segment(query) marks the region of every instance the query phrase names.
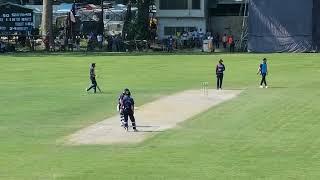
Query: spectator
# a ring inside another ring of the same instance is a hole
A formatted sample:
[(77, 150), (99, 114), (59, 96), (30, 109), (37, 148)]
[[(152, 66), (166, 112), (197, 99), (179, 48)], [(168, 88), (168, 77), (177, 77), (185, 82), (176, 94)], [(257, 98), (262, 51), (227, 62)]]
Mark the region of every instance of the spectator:
[(76, 36), (76, 47), (77, 51), (80, 51), (80, 44), (81, 40), (80, 36)]
[(228, 41), (227, 36), (225, 33), (224, 36), (222, 38), (223, 48), (226, 49), (227, 47), (227, 39)]
[(70, 37), (67, 42), (68, 44), (68, 49), (69, 51), (73, 51), (73, 41), (71, 37)]
[(230, 48), (230, 52), (234, 52), (235, 50), (235, 44), (234, 39), (232, 35), (231, 34), (228, 38), (228, 43)]
[(87, 43), (87, 51), (92, 51), (93, 49), (93, 40), (94, 36), (93, 38), (94, 34), (93, 33), (89, 33), (91, 34), (88, 34), (87, 39), (88, 40)]
[(204, 39), (209, 39), (210, 36), (211, 38), (212, 33), (208, 31), (207, 31), (205, 35)]
[(94, 33), (92, 31), (88, 36), (89, 41), (90, 40), (93, 40), (94, 38)]
[(216, 48), (219, 48), (220, 40), (220, 36), (218, 32), (216, 34), (215, 32), (214, 39), (214, 43)]
[(60, 42), (58, 35), (54, 40), (55, 47), (58, 47), (59, 49), (58, 50), (60, 51), (60, 45), (61, 47)]
[(108, 47), (108, 51), (110, 51), (111, 53), (112, 49), (112, 36), (110, 35), (107, 36)]
[(4, 53), (6, 48), (5, 44), (4, 43), (0, 41), (0, 53)]
[(157, 25), (155, 21), (153, 19), (151, 23), (151, 29), (150, 27), (151, 31), (150, 29), (151, 33), (151, 39), (154, 44), (156, 39), (157, 33)]
[(178, 31), (176, 33), (176, 37), (180, 37), (182, 33)]
[(182, 35), (183, 44), (183, 48), (187, 48), (187, 46), (188, 34), (185, 30), (184, 33)]
[(30, 37), (29, 39), (30, 47), (30, 51), (34, 51), (35, 49), (35, 42), (34, 37)]
[(194, 49), (197, 44), (197, 40), (198, 42), (197, 37), (197, 32), (195, 28), (192, 33), (192, 49), (193, 47)]
[(177, 32), (176, 35), (177, 39), (176, 37), (176, 47), (178, 48), (182, 48), (183, 47), (182, 36), (182, 32)]
[(188, 38), (187, 43), (188, 41), (187, 45), (188, 43), (188, 48), (192, 48), (192, 42), (193, 44), (192, 39), (192, 31), (191, 31), (189, 33), (188, 31), (188, 36), (187, 40)]
[(103, 46), (103, 36), (100, 34), (97, 35), (97, 39), (98, 45), (100, 50), (102, 50)]
[(45, 47), (46, 51), (49, 51), (50, 49), (49, 36), (45, 36), (44, 40), (43, 40)]
[(117, 47), (118, 52), (122, 52), (124, 48), (123, 47), (123, 43), (122, 45), (123, 42), (122, 35), (120, 32), (117, 36), (117, 44), (118, 42)]
[(199, 41), (199, 47), (201, 47), (203, 43), (204, 37), (204, 32), (203, 34), (201, 27), (198, 33)]
[(66, 50), (66, 38), (64, 37), (60, 39), (61, 46), (61, 50), (64, 51)]
[(173, 46), (174, 40), (172, 36), (169, 36), (167, 42), (167, 51), (169, 52), (173, 52)]
[(208, 47), (210, 52), (214, 52), (214, 40), (213, 35), (212, 37), (210, 33), (207, 39), (208, 39)]
[(117, 38), (114, 34), (112, 37), (112, 52), (117, 52)]

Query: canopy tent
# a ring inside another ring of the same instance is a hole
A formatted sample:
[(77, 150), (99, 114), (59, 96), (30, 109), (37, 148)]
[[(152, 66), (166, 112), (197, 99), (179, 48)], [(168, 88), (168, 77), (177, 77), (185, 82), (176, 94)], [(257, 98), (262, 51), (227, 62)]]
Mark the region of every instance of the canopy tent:
[(73, 4), (63, 3), (59, 5), (58, 4), (56, 12), (59, 13), (68, 13), (72, 10)]

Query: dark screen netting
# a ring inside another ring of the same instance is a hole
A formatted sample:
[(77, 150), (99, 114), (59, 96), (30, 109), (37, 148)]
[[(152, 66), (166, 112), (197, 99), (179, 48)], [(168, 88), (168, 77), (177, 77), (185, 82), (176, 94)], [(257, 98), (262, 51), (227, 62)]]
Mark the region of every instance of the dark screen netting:
[(313, 39), (314, 49), (318, 51), (319, 53), (320, 49), (320, 0), (314, 0), (313, 5)]
[(314, 0), (249, 0), (249, 12), (248, 23), (249, 27), (248, 34), (248, 52), (307, 52), (312, 50), (314, 41), (313, 36), (313, 32), (315, 32), (314, 25), (315, 21), (312, 17), (313, 13)]

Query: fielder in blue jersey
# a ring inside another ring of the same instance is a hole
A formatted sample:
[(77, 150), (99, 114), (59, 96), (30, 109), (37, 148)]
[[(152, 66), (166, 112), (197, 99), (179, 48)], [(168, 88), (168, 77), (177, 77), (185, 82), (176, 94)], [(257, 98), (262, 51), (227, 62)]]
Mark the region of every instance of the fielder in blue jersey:
[(260, 85), (260, 88), (263, 88), (263, 83), (266, 89), (267, 88), (268, 88), (266, 80), (266, 76), (268, 75), (268, 69), (267, 60), (268, 59), (264, 58), (262, 63), (261, 63), (259, 67), (257, 75), (258, 74), (260, 74), (262, 77)]

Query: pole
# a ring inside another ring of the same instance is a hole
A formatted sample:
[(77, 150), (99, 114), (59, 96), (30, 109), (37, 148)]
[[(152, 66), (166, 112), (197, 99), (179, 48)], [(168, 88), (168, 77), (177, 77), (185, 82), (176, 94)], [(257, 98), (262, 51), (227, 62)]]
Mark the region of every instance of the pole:
[[(74, 26), (73, 28), (74, 23), (71, 21), (71, 17), (70, 19), (71, 31), (71, 39), (74, 40)], [(74, 0), (73, 3), (73, 4), (72, 8), (71, 13), (73, 13), (74, 18), (76, 14), (75, 13), (75, 5), (76, 7), (75, 2), (77, 0)]]
[[(240, 41), (240, 50), (243, 50), (243, 45), (245, 37), (246, 39), (247, 33), (247, 14), (246, 14), (248, 7), (247, 8), (248, 4), (248, 0), (244, 0), (244, 10), (243, 14), (242, 27), (241, 37), (239, 38), (241, 38)], [(241, 11), (240, 12), (241, 14)]]
[(100, 29), (102, 37), (104, 37), (104, 0), (101, 0), (101, 13), (100, 22), (101, 24), (100, 25), (101, 29)]

